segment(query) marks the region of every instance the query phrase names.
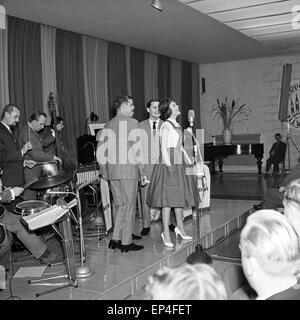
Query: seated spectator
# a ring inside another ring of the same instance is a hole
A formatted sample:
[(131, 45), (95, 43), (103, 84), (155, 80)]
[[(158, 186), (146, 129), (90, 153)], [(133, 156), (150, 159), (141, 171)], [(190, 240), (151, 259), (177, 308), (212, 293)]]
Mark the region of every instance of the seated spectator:
[(279, 164), (285, 160), (286, 147), (286, 143), (282, 142), (280, 133), (276, 133), (275, 135), (275, 139), (276, 141), (272, 146), (270, 150), (269, 155), (270, 155), (266, 162), (266, 170), (265, 175), (268, 176), (271, 165), (273, 165), (273, 174), (279, 174)]
[(157, 271), (154, 275), (149, 278), (148, 284), (146, 287), (146, 299), (153, 300), (223, 300), (227, 299), (225, 287), (219, 275), (215, 272), (213, 268), (205, 264), (196, 264), (192, 265), (185, 263), (177, 268), (164, 267)]
[(285, 216), (274, 210), (261, 210), (254, 213), (248, 217), (246, 224), (241, 233), (240, 240), (240, 247), (242, 255), (242, 264), (245, 276), (252, 288), (256, 291), (258, 300), (300, 300), (300, 290), (298, 285), (296, 276), (300, 255), (299, 237)]
[(296, 179), (300, 178), (300, 163), (298, 163), (291, 173), (284, 178), (279, 187), (273, 188), (269, 188), (264, 195), (263, 200), (260, 204), (257, 204), (253, 206), (255, 210), (268, 209), (275, 209), (279, 207), (283, 207), (283, 203), (284, 193), (288, 184), (292, 181)]

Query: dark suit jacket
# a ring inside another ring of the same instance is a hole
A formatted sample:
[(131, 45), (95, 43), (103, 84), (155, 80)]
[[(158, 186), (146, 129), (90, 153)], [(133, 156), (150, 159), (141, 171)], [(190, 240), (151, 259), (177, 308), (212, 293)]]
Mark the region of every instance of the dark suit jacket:
[[(54, 160), (54, 155), (47, 153), (43, 150), (42, 140), (37, 132), (35, 132), (27, 123), (22, 129), (20, 133), (19, 139), (19, 143), (23, 146), (26, 142), (30, 141), (32, 145), (32, 149), (27, 152), (24, 156), (25, 159), (30, 159), (39, 162), (51, 161)], [(30, 169), (26, 167), (25, 170), (26, 184), (34, 178), (40, 178), (42, 171), (40, 165), (37, 165)]]
[[(284, 161), (285, 157), (286, 149), (286, 143), (285, 143), (281, 141), (279, 143), (275, 142), (272, 146), (269, 153), (270, 153), (270, 157), (274, 158), (272, 159), (275, 161), (280, 162)], [(271, 155), (271, 154), (274, 150), (275, 153), (272, 157)]]
[(4, 186), (12, 186), (10, 187), (19, 186), (24, 186), (24, 177), (23, 158), (21, 152), (21, 147), (25, 144), (19, 144), (15, 137), (11, 134), (5, 126), (0, 122), (0, 163), (3, 167), (2, 182)]

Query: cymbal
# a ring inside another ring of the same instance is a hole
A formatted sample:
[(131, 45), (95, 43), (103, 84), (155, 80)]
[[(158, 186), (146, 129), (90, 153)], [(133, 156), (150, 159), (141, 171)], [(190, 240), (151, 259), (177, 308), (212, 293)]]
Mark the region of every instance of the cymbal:
[(71, 179), (71, 176), (63, 175), (55, 175), (57, 176), (47, 177), (43, 177), (41, 178), (36, 182), (29, 186), (29, 189), (37, 190), (42, 189), (46, 189), (51, 188), (64, 183)]

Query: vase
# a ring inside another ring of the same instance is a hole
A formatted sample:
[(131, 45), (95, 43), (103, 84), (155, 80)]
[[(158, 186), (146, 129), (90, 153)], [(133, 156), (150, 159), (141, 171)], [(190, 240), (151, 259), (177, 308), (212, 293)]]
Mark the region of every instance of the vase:
[(227, 128), (225, 128), (222, 133), (223, 143), (226, 145), (231, 144), (232, 137), (232, 133), (231, 129)]

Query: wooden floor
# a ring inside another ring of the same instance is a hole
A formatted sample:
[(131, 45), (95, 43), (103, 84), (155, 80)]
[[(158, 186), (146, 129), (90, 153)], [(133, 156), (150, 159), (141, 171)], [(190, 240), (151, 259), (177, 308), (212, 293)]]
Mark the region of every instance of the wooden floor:
[[(15, 279), (10, 277), (22, 266), (40, 266), (38, 262), (30, 257), (20, 261), (14, 262), (8, 276), (7, 289), (0, 293), (0, 300), (6, 299), (12, 294), (23, 300), (79, 300), (102, 299), (143, 299), (143, 290), (149, 276), (164, 265), (174, 266), (183, 263), (189, 254), (193, 253), (197, 242), (197, 220), (195, 215), (185, 221), (186, 231), (193, 236), (193, 241), (176, 241), (173, 233), (172, 240), (175, 245), (174, 249), (170, 249), (163, 246), (160, 236), (162, 229), (161, 222), (152, 223), (150, 234), (135, 242), (144, 246), (143, 251), (122, 253), (118, 249), (112, 250), (107, 247), (112, 234), (102, 236), (100, 241), (98, 237), (92, 237), (85, 240), (86, 250), (86, 261), (83, 265), (90, 267), (95, 275), (85, 279), (78, 279), (78, 287), (68, 287), (36, 297), (36, 293), (55, 288), (55, 286), (33, 285), (28, 283), (28, 279)], [(275, 181), (266, 181), (261, 177), (253, 174), (249, 174), (244, 176), (228, 174), (221, 177), (217, 176), (212, 178), (211, 194), (213, 195), (210, 210), (205, 210), (203, 221), (210, 221), (210, 228), (206, 230), (206, 235), (202, 234), (201, 243), (205, 248), (212, 248), (208, 250), (214, 259), (213, 267), (221, 274), (232, 262), (240, 260), (236, 243), (228, 242), (228, 237), (242, 226), (254, 203), (261, 198), (263, 190)], [(47, 267), (42, 277), (60, 275), (65, 273), (65, 264)], [(246, 193), (245, 188), (235, 187), (240, 184), (249, 186), (247, 200), (231, 199), (238, 198), (235, 193), (239, 190), (241, 194)], [(139, 233), (142, 228), (142, 220), (137, 215), (135, 229), (135, 234)], [(21, 253), (13, 253), (12, 260), (28, 254), (26, 251)], [(233, 261), (230, 260), (230, 253), (222, 260), (222, 252), (226, 253), (226, 247), (232, 254)], [(78, 240), (74, 239), (75, 251), (79, 252)], [(47, 281), (54, 283), (67, 281), (65, 279)], [(76, 267), (80, 266), (80, 262), (76, 261)], [(227, 192), (227, 199), (223, 198)], [(230, 197), (230, 188), (233, 192)], [(85, 225), (85, 230), (90, 226)], [(90, 232), (85, 231), (85, 236)], [(219, 193), (220, 199), (216, 199)], [(75, 257), (79, 258), (78, 252)], [(54, 242), (53, 238), (49, 243)], [(8, 289), (11, 283), (11, 290)], [(245, 179), (246, 183), (241, 178)]]

